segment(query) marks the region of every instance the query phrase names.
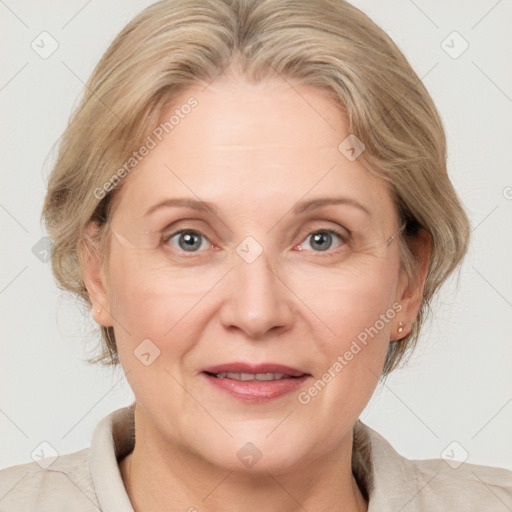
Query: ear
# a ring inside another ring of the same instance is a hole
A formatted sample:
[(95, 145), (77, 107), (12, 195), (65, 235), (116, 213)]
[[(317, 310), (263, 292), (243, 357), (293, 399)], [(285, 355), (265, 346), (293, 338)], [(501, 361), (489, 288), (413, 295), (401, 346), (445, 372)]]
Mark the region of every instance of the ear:
[[(432, 242), (430, 234), (425, 229), (420, 229), (415, 236), (410, 242), (414, 260), (414, 268), (413, 275), (409, 276), (405, 269), (401, 269), (397, 300), (403, 308), (395, 318), (397, 323), (393, 327), (396, 339), (402, 339), (410, 333), (412, 324), (416, 318), (422, 303), (424, 288), (431, 258)], [(399, 332), (399, 322), (402, 329)]]
[(83, 279), (89, 295), (92, 305), (92, 315), (94, 320), (99, 324), (107, 327), (113, 325), (110, 313), (110, 305), (108, 299), (105, 270), (105, 261), (104, 256), (101, 252), (99, 243), (100, 227), (96, 222), (90, 222), (86, 230), (86, 237), (80, 246), (79, 255)]

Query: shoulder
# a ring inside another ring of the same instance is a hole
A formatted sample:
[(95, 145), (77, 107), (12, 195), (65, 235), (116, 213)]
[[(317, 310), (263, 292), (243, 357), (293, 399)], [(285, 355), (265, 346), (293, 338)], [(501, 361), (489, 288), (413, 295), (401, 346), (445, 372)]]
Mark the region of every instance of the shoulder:
[[(495, 511), (512, 509), (512, 471), (502, 468), (466, 463), (460, 463), (452, 460), (438, 459), (429, 459), (427, 460), (409, 460), (408, 462), (415, 471), (419, 486), (422, 490), (418, 496), (420, 503), (429, 506), (431, 510), (453, 510), (461, 507), (467, 511)], [(433, 508), (438, 503), (440, 508)]]
[(421, 460), (407, 458), (398, 453), (384, 437), (360, 421), (355, 424), (354, 437), (353, 472), (369, 491), (370, 499), (369, 512), (390, 512), (398, 510), (405, 512), (419, 512), (425, 510), (432, 512), (449, 512), (461, 510), (468, 512), (488, 512), (512, 510), (512, 471), (505, 469), (460, 462), (447, 458), (441, 458)]
[(35, 462), (13, 466), (0, 471), (0, 511), (18, 512), (47, 511), (57, 512), (70, 510), (71, 503), (74, 510), (86, 512), (99, 510), (98, 503), (89, 469), (89, 448), (62, 456), (54, 460), (48, 457)]

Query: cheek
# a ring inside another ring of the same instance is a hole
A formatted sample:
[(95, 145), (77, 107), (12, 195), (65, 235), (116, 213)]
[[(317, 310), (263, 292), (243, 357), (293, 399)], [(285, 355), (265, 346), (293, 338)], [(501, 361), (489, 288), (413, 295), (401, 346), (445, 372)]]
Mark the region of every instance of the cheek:
[[(313, 286), (315, 276), (296, 291), (311, 311), (309, 324), (318, 326), (313, 334), (319, 355), (319, 364), (317, 368), (316, 383), (306, 390), (299, 402), (309, 407), (324, 407), (328, 409), (344, 411), (356, 419), (373, 393), (384, 364), (389, 345), (391, 324), (402, 306), (394, 300), (398, 279), (398, 265), (390, 261), (355, 272), (346, 272), (334, 274), (327, 280), (316, 276), (317, 287)], [(332, 428), (336, 430), (339, 426), (333, 421)]]
[(169, 265), (159, 259), (149, 260), (143, 255), (121, 249), (112, 248), (109, 269), (109, 303), (114, 321), (120, 356), (133, 350), (145, 339), (150, 339), (162, 350), (172, 342), (173, 354), (179, 354), (187, 349), (187, 339), (193, 339), (198, 322), (191, 324), (186, 320), (193, 314), (199, 299), (207, 294), (216, 282), (215, 275), (201, 272), (200, 277), (186, 269), (171, 269)]
[[(313, 266), (276, 268), (281, 278), (293, 291), (287, 300), (297, 308), (298, 324), (305, 319), (306, 329), (314, 331), (316, 344), (322, 345), (322, 351), (328, 355), (345, 349), (355, 337), (364, 338), (364, 333), (370, 330), (372, 334), (371, 338), (386, 336), (389, 332), (389, 322), (378, 322), (380, 316), (392, 308), (398, 277), (398, 266), (390, 259), (371, 265), (339, 269)], [(176, 337), (171, 333), (179, 323), (180, 339), (186, 340), (187, 316), (194, 315), (194, 310), (203, 298), (210, 297), (203, 302), (212, 304), (213, 297), (223, 286), (218, 279), (224, 273), (223, 269), (203, 267), (200, 271), (189, 267), (172, 267), (163, 259), (156, 259), (151, 263), (143, 256), (114, 246), (111, 251), (109, 289), (109, 303), (113, 317), (121, 327), (118, 331), (130, 333), (130, 345), (135, 345), (146, 338), (164, 341)], [(377, 323), (378, 337), (373, 333)], [(173, 339), (174, 349), (179, 340)]]
[[(341, 349), (354, 338), (370, 329), (375, 336), (385, 337), (389, 332), (390, 322), (395, 316), (397, 306), (395, 302), (399, 273), (399, 264), (391, 259), (373, 262), (373, 265), (362, 266), (355, 268), (345, 268), (341, 270), (327, 270), (310, 271), (307, 280), (294, 278), (294, 290), (317, 319), (314, 323), (324, 334), (320, 339), (325, 339), (325, 346), (337, 350)], [(376, 323), (378, 332), (376, 335), (373, 328)]]

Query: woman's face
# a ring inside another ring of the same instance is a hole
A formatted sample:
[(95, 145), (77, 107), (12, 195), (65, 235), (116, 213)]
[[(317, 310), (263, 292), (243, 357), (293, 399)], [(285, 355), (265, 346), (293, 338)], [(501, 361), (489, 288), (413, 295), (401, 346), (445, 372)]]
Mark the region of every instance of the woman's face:
[[(340, 446), (374, 391), (399, 320), (407, 322), (403, 293), (407, 283), (400, 266), (398, 244), (386, 242), (400, 227), (390, 193), (383, 181), (367, 171), (349, 148), (350, 139), (339, 147), (349, 134), (346, 119), (335, 103), (318, 88), (291, 85), (279, 80), (252, 84), (223, 78), (205, 88), (191, 87), (180, 95), (161, 119), (167, 128), (155, 128), (122, 187), (112, 219), (105, 291), (95, 290), (95, 299), (102, 307), (95, 320), (114, 327), (120, 360), (148, 429), (161, 446), (177, 446), (220, 467), (241, 470), (255, 463), (255, 469), (282, 470), (313, 460)], [(329, 198), (340, 202), (313, 202)]]

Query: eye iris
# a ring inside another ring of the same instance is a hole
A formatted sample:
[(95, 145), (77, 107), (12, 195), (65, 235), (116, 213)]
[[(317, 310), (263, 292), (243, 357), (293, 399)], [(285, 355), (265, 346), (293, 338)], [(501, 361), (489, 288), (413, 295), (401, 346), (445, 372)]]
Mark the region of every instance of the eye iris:
[[(202, 235), (194, 232), (184, 232), (179, 235), (179, 239), (178, 243), (181, 249), (185, 251), (191, 252), (201, 247), (201, 239)], [(332, 244), (332, 233), (321, 231), (311, 235), (312, 239), (311, 245), (315, 249), (322, 251), (328, 250)]]
[(201, 242), (200, 235), (193, 233), (189, 232), (185, 232), (180, 235), (179, 240), (179, 244), (182, 249), (189, 252), (195, 250), (201, 246)]
[[(319, 232), (315, 234), (314, 234), (312, 238), (313, 238), (312, 243), (312, 247), (315, 247), (315, 244), (324, 243), (324, 245), (319, 247), (317, 246), (316, 248), (321, 251), (327, 250), (331, 246), (332, 240), (332, 236), (330, 233), (326, 232)], [(326, 245), (325, 243), (326, 239), (328, 243)]]

